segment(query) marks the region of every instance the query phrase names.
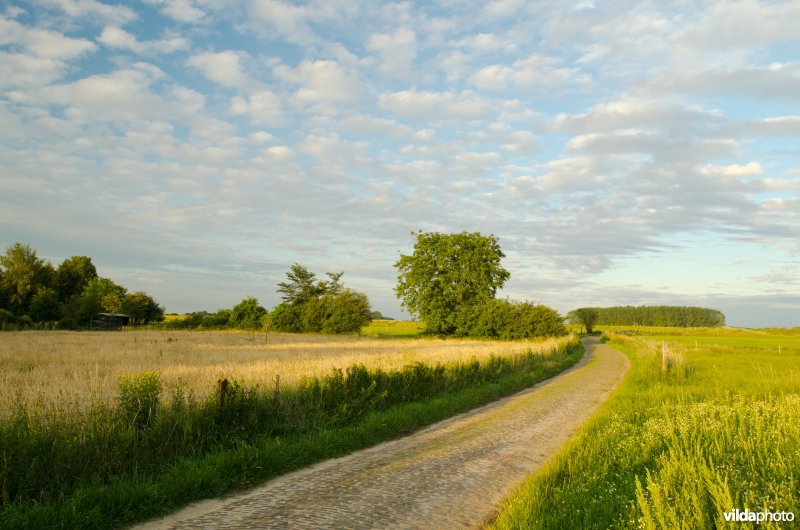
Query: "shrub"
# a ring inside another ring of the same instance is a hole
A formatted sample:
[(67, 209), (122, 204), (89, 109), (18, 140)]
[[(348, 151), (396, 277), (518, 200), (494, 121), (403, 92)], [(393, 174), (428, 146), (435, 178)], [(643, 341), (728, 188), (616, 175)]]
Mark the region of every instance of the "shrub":
[(266, 309), (259, 305), (258, 300), (254, 297), (246, 297), (231, 310), (228, 325), (231, 327), (242, 329), (260, 329), (262, 316), (267, 313)]

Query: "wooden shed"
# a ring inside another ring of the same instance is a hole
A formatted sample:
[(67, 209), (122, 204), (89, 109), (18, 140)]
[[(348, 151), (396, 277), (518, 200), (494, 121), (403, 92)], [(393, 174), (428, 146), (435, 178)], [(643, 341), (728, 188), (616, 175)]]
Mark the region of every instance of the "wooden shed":
[(91, 329), (104, 330), (117, 330), (129, 325), (131, 316), (115, 313), (99, 313), (96, 318), (92, 320), (90, 327)]

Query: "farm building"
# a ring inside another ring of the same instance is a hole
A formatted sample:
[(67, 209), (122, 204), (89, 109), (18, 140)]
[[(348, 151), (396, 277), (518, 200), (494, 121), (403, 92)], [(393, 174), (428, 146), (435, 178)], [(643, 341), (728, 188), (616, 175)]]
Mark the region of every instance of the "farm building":
[(96, 318), (92, 320), (90, 328), (95, 329), (104, 330), (119, 329), (130, 324), (130, 316), (116, 313), (99, 313)]

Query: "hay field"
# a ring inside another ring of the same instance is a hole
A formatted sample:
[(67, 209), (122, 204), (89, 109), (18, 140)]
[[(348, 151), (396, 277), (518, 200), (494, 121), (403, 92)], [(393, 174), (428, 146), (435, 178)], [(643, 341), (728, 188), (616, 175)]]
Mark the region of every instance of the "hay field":
[(0, 333), (0, 417), (8, 415), (15, 403), (24, 402), (29, 410), (47, 414), (62, 414), (84, 410), (96, 402), (113, 403), (117, 396), (118, 377), (146, 371), (158, 371), (164, 386), (164, 396), (168, 397), (173, 389), (181, 387), (199, 397), (212, 393), (219, 378), (235, 379), (246, 386), (273, 386), (278, 375), (282, 387), (290, 386), (306, 376), (328, 373), (332, 368), (345, 368), (359, 362), (370, 368), (395, 369), (418, 361), (433, 364), (508, 354), (529, 350), (547, 352), (569, 338), (509, 342), (426, 338), (400, 339), (336, 336), (278, 334), (220, 331), (151, 331), (105, 332), (27, 331)]

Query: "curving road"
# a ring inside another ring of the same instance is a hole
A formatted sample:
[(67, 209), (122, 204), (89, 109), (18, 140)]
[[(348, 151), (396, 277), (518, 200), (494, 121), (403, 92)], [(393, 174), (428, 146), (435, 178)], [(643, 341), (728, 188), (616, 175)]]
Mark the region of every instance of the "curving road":
[(583, 338), (587, 353), (576, 366), (553, 378), (512, 396), (436, 424), (407, 437), (382, 444), (281, 476), (249, 491), (226, 498), (199, 502), (161, 519), (151, 521), (137, 528), (224, 528), (228, 529), (261, 528), (476, 528), (493, 517), (497, 505), (523, 478), (547, 461), (608, 396), (624, 376), (629, 366), (627, 356), (593, 338)]

